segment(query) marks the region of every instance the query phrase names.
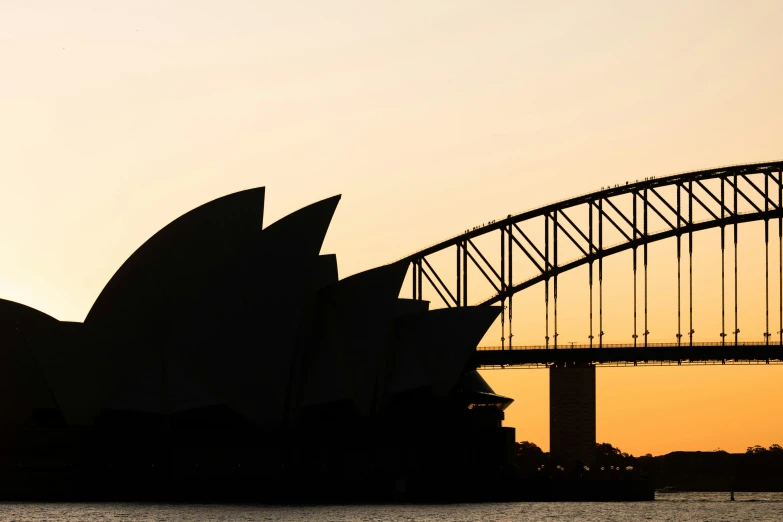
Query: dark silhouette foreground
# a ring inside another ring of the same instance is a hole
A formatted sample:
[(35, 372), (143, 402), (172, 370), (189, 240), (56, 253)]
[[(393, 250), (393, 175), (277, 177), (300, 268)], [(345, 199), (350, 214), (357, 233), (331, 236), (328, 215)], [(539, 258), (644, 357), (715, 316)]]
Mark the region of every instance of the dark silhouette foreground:
[(516, 462), (521, 476), (529, 478), (541, 478), (595, 480), (650, 480), (657, 489), (670, 488), (680, 491), (783, 491), (783, 448), (775, 443), (768, 448), (760, 446), (749, 447), (745, 453), (732, 454), (722, 450), (703, 452), (699, 451), (691, 452), (679, 451), (655, 457), (650, 454), (637, 457), (627, 454), (607, 443), (596, 444), (596, 464), (588, 469), (581, 466), (568, 466), (542, 451), (536, 444), (529, 442), (516, 443)]
[(495, 394), (474, 369), (474, 349), (499, 312), (497, 307), (468, 307), (430, 311), (428, 302), (398, 298), (408, 265), (403, 262), (384, 266), (339, 280), (336, 256), (319, 253), (339, 196), (309, 206), (263, 228), (263, 187), (225, 196), (193, 210), (167, 225), (136, 250), (111, 278), (82, 323), (62, 322), (17, 303), (0, 300), (0, 499), (250, 501), (272, 502), (503, 499), (518, 492), (513, 456), (514, 429), (502, 427), (503, 411), (513, 400)]

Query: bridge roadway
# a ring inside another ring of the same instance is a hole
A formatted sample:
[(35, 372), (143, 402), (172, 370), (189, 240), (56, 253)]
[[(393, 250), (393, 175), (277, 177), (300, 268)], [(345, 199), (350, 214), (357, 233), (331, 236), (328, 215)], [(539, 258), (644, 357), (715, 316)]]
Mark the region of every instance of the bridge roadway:
[(721, 364), (783, 364), (783, 345), (754, 342), (698, 343), (679, 345), (675, 343), (649, 343), (645, 346), (639, 342), (638, 346), (618, 344), (605, 344), (601, 347), (585, 345), (572, 345), (547, 348), (543, 346), (524, 346), (501, 349), (501, 347), (478, 347), (474, 355), (474, 363), (478, 368), (487, 369), (510, 367), (545, 368), (553, 365), (562, 366), (591, 364), (609, 366)]

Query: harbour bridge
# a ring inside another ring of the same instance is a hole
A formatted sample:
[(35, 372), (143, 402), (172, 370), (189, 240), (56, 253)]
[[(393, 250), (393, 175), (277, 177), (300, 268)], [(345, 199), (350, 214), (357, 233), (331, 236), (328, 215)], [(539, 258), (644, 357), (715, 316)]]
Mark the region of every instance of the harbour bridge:
[[(595, 444), (595, 365), (686, 364), (773, 364), (783, 362), (783, 161), (730, 166), (615, 185), (474, 227), (446, 240), (406, 256), (413, 299), (423, 300), (424, 289), (440, 300), (440, 306), (502, 305), (500, 346), (478, 348), (473, 356), (476, 368), (538, 367), (550, 369), (550, 442), (552, 450), (565, 458), (589, 460)], [(764, 289), (764, 331), (757, 342), (741, 339), (738, 297), (740, 268), (738, 260), (739, 224), (763, 221), (765, 258)], [(714, 339), (695, 342), (693, 264), (694, 234), (716, 228), (720, 232), (721, 296), (721, 330)], [(677, 290), (677, 330), (674, 343), (649, 343), (648, 293), (649, 245), (666, 239), (676, 242)], [(630, 250), (633, 285), (633, 333), (628, 344), (604, 343), (604, 259)], [(558, 342), (558, 278), (568, 271), (587, 266), (589, 330), (584, 344)], [(544, 286), (545, 341), (536, 347), (514, 344), (514, 296), (540, 283)], [(775, 267), (778, 273), (771, 275), (778, 303), (770, 303), (770, 232), (777, 233)], [(492, 291), (476, 302), (468, 291), (480, 285)], [(520, 258), (533, 271), (519, 277)], [(734, 294), (727, 309), (727, 292)], [(727, 270), (733, 287), (727, 289)]]

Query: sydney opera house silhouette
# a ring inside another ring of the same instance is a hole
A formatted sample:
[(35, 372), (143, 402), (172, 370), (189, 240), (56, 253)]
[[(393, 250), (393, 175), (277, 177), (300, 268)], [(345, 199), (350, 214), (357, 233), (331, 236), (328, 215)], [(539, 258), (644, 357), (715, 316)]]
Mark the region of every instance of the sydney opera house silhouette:
[(470, 363), (475, 347), (500, 311), (492, 307), (467, 307), (429, 311), (427, 302), (399, 298), (407, 265), (393, 263), (339, 280), (336, 256), (319, 254), (339, 196), (315, 203), (263, 227), (264, 188), (256, 188), (222, 197), (190, 211), (159, 231), (132, 254), (103, 289), (83, 323), (63, 322), (21, 304), (0, 300), (0, 498), (247, 500), (271, 501), (436, 498), (439, 493), (490, 487), (504, 476), (513, 457), (514, 430), (502, 427), (503, 411), (512, 400), (495, 394)]

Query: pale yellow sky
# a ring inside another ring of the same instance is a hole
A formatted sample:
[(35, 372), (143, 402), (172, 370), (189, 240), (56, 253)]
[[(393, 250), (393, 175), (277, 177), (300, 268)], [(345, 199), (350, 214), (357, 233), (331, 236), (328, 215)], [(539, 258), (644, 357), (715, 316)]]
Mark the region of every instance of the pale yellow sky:
[[(226, 1), (135, 2), (6, 0), (0, 3), (0, 244), (0, 296), (32, 306), (64, 320), (82, 320), (110, 275), (139, 244), (169, 221), (198, 204), (246, 187), (267, 186), (267, 223), (310, 202), (340, 193), (344, 195), (323, 250), (338, 253), (341, 277), (381, 264), (483, 222), (603, 186), (654, 175), (783, 157), (783, 69), (783, 3), (779, 2), (534, 2), (272, 2)], [(768, 367), (600, 369), (598, 437), (633, 453), (660, 453), (677, 449), (744, 449), (746, 445), (782, 443), (783, 406), (769, 398), (783, 395), (783, 369)], [(522, 438), (548, 447), (546, 371), (488, 372), (493, 387), (518, 399), (506, 416)], [(576, 297), (569, 313), (568, 297), (584, 294), (584, 273), (577, 271), (561, 284), (563, 318), (564, 339), (585, 338), (583, 306)], [(607, 336), (628, 337), (624, 305), (628, 283), (607, 281)], [(516, 311), (530, 316), (528, 328), (517, 327), (518, 339), (540, 342), (541, 288), (531, 288)], [(674, 336), (669, 302), (660, 297), (651, 332), (664, 341)], [(714, 331), (714, 285), (704, 282), (699, 332)], [(652, 256), (659, 274), (671, 272), (673, 243), (665, 243)], [(712, 273), (715, 257), (706, 234), (699, 273)], [(618, 255), (613, 275), (627, 277), (630, 260)], [(655, 290), (670, 297), (672, 277), (661, 277)], [(747, 287), (739, 302), (757, 301), (759, 286)], [(747, 331), (763, 332), (751, 310)], [(759, 249), (746, 252), (747, 263), (758, 263)]]

